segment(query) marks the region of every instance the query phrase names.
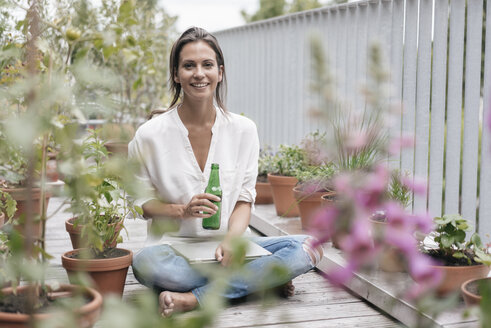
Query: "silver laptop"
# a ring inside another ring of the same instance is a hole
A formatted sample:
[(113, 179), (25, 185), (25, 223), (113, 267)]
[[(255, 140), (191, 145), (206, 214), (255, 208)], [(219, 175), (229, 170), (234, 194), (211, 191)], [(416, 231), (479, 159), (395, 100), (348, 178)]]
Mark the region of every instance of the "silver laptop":
[[(184, 243), (173, 243), (170, 245), (176, 253), (187, 259), (189, 263), (193, 264), (196, 263), (210, 263), (217, 262), (215, 256), (215, 252), (221, 241), (217, 240), (209, 240), (205, 241), (192, 241)], [(257, 244), (249, 240), (245, 240), (247, 243), (247, 249), (245, 257), (246, 262), (260, 257), (270, 255), (270, 252)]]

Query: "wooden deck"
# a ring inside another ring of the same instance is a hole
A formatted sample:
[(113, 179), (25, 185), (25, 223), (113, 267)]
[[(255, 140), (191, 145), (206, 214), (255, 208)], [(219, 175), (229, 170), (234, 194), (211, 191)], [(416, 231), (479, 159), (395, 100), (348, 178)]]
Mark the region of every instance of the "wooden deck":
[[(227, 307), (218, 317), (212, 327), (309, 327), (313, 328), (320, 327), (401, 327), (400, 323), (378, 310), (363, 299), (344, 289), (334, 287), (324, 280), (316, 271), (313, 270), (293, 280), (296, 288), (294, 297), (286, 299), (279, 299), (274, 305), (266, 307), (260, 300), (246, 302)], [(55, 257), (51, 261), (48, 277), (48, 281), (68, 282), (65, 270), (61, 267), (61, 254), (72, 248), (68, 234), (65, 230), (64, 221), (71, 216), (61, 210), (47, 221), (46, 240), (47, 251)], [(143, 246), (146, 235), (146, 222), (141, 220), (128, 220), (125, 224), (129, 234), (129, 238), (123, 235), (124, 242), (119, 246), (136, 251)], [(130, 268), (127, 277), (123, 299), (128, 301), (137, 293), (147, 289), (136, 281)], [(52, 213), (63, 203), (63, 199), (55, 197), (49, 201), (48, 215)], [(103, 327), (103, 323), (99, 323), (96, 327)]]

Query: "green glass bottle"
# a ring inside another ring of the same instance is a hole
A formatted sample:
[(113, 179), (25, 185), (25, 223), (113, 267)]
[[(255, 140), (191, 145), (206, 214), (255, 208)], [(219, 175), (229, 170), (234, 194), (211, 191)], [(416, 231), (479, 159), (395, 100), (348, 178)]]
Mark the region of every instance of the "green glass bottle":
[[(214, 162), (211, 166), (210, 178), (209, 179), (208, 184), (205, 190), (205, 193), (213, 194), (221, 198), (222, 196), (222, 192), (220, 184), (219, 173), (219, 165)], [(202, 228), (210, 230), (217, 230), (220, 228), (221, 210), (221, 201), (218, 202), (212, 201), (218, 208), (215, 214), (210, 217), (202, 219)]]

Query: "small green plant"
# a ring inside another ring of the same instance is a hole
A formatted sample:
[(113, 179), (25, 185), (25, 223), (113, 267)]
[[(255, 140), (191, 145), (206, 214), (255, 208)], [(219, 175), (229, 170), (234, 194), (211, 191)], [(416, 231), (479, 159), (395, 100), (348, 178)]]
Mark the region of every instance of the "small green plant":
[[(0, 189), (0, 212), (3, 212), (6, 216), (6, 218), (9, 222), (15, 213), (17, 208), (17, 203), (12, 197), (10, 194)], [(4, 187), (3, 186), (0, 180), (0, 187)]]
[(442, 261), (447, 265), (471, 265), (481, 263), (487, 265), (491, 265), (491, 256), (487, 248), (483, 244), (479, 235), (475, 232), (466, 242), (466, 232), (470, 230), (470, 226), (465, 218), (458, 214), (447, 214), (442, 217), (435, 217), (434, 222), (436, 225), (434, 241), (438, 244), (438, 248), (426, 248), (422, 241), (422, 251), (429, 254), (429, 255)]
[(304, 169), (307, 164), (306, 161), (305, 151), (298, 146), (294, 145), (289, 146), (283, 144), (279, 146), (279, 150), (274, 157), (274, 170), (272, 173), (285, 176), (295, 176), (297, 171)]
[(260, 149), (259, 157), (258, 162), (258, 181), (262, 182), (266, 182), (267, 180), (267, 174), (273, 172), (274, 172), (275, 168), (274, 155), (272, 148), (269, 146), (264, 146), (266, 147)]
[(94, 256), (102, 256), (118, 242), (122, 241), (119, 231), (124, 228), (123, 220), (130, 215), (142, 214), (141, 208), (135, 206), (122, 186), (119, 178), (111, 172), (111, 165), (104, 142), (99, 136), (100, 130), (89, 130), (89, 134), (82, 144), (83, 161), (73, 168), (75, 175), (68, 175), (67, 182), (74, 192), (69, 210), (76, 216), (75, 225), (83, 224), (82, 236), (86, 241)]
[(299, 181), (297, 185), (299, 187), (303, 190), (311, 192), (322, 191), (329, 191), (333, 190), (332, 179), (336, 172), (335, 166), (331, 163), (318, 166), (308, 166), (303, 169), (296, 172), (296, 176)]
[[(407, 208), (411, 205), (412, 201), (411, 191), (408, 186), (405, 185), (402, 181), (402, 173), (397, 170), (393, 170), (391, 176), (391, 178), (388, 189), (388, 198), (394, 200), (400, 203), (403, 208)], [(410, 174), (406, 173), (405, 175), (406, 177)]]

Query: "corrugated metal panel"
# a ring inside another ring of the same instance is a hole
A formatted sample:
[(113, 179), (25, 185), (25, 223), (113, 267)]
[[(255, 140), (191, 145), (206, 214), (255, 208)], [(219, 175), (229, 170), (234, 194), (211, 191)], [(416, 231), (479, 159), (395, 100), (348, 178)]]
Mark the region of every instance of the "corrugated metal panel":
[(450, 17), (448, 67), (447, 113), (446, 151), (445, 184), (445, 213), (459, 213), (460, 207), (460, 195), (459, 191), (460, 185), (461, 132), (462, 120), (462, 99), (463, 77), (463, 55), (465, 23), (465, 2), (460, 0), (451, 0)]
[(479, 129), (480, 87), (482, 28), (483, 0), (473, 0), (468, 2), (467, 15), (465, 76), (464, 132), (463, 141), (462, 188), (462, 215), (474, 225), (476, 221), (477, 186), (478, 148)]
[(432, 87), (431, 108), (431, 134), (429, 168), (429, 179), (428, 181), (429, 193), (428, 197), (429, 211), (434, 216), (442, 216), (443, 173), (444, 163), (443, 159), (444, 153), (445, 113), (446, 85), (447, 43), (448, 27), (448, 1), (435, 1), (435, 8), (433, 55)]
[[(479, 223), (478, 228), (479, 232), (491, 233), (491, 149), (491, 130), (490, 132), (491, 122), (487, 129), (486, 124), (491, 121), (491, 68), (491, 33), (486, 33), (485, 52), (484, 83), (483, 94), (484, 92), (483, 103), (483, 123), (481, 151), (481, 167), (479, 205)], [(491, 31), (491, 19), (486, 19), (486, 31)], [(489, 14), (491, 10), (491, 0), (487, 0), (486, 3), (487, 13)]]

